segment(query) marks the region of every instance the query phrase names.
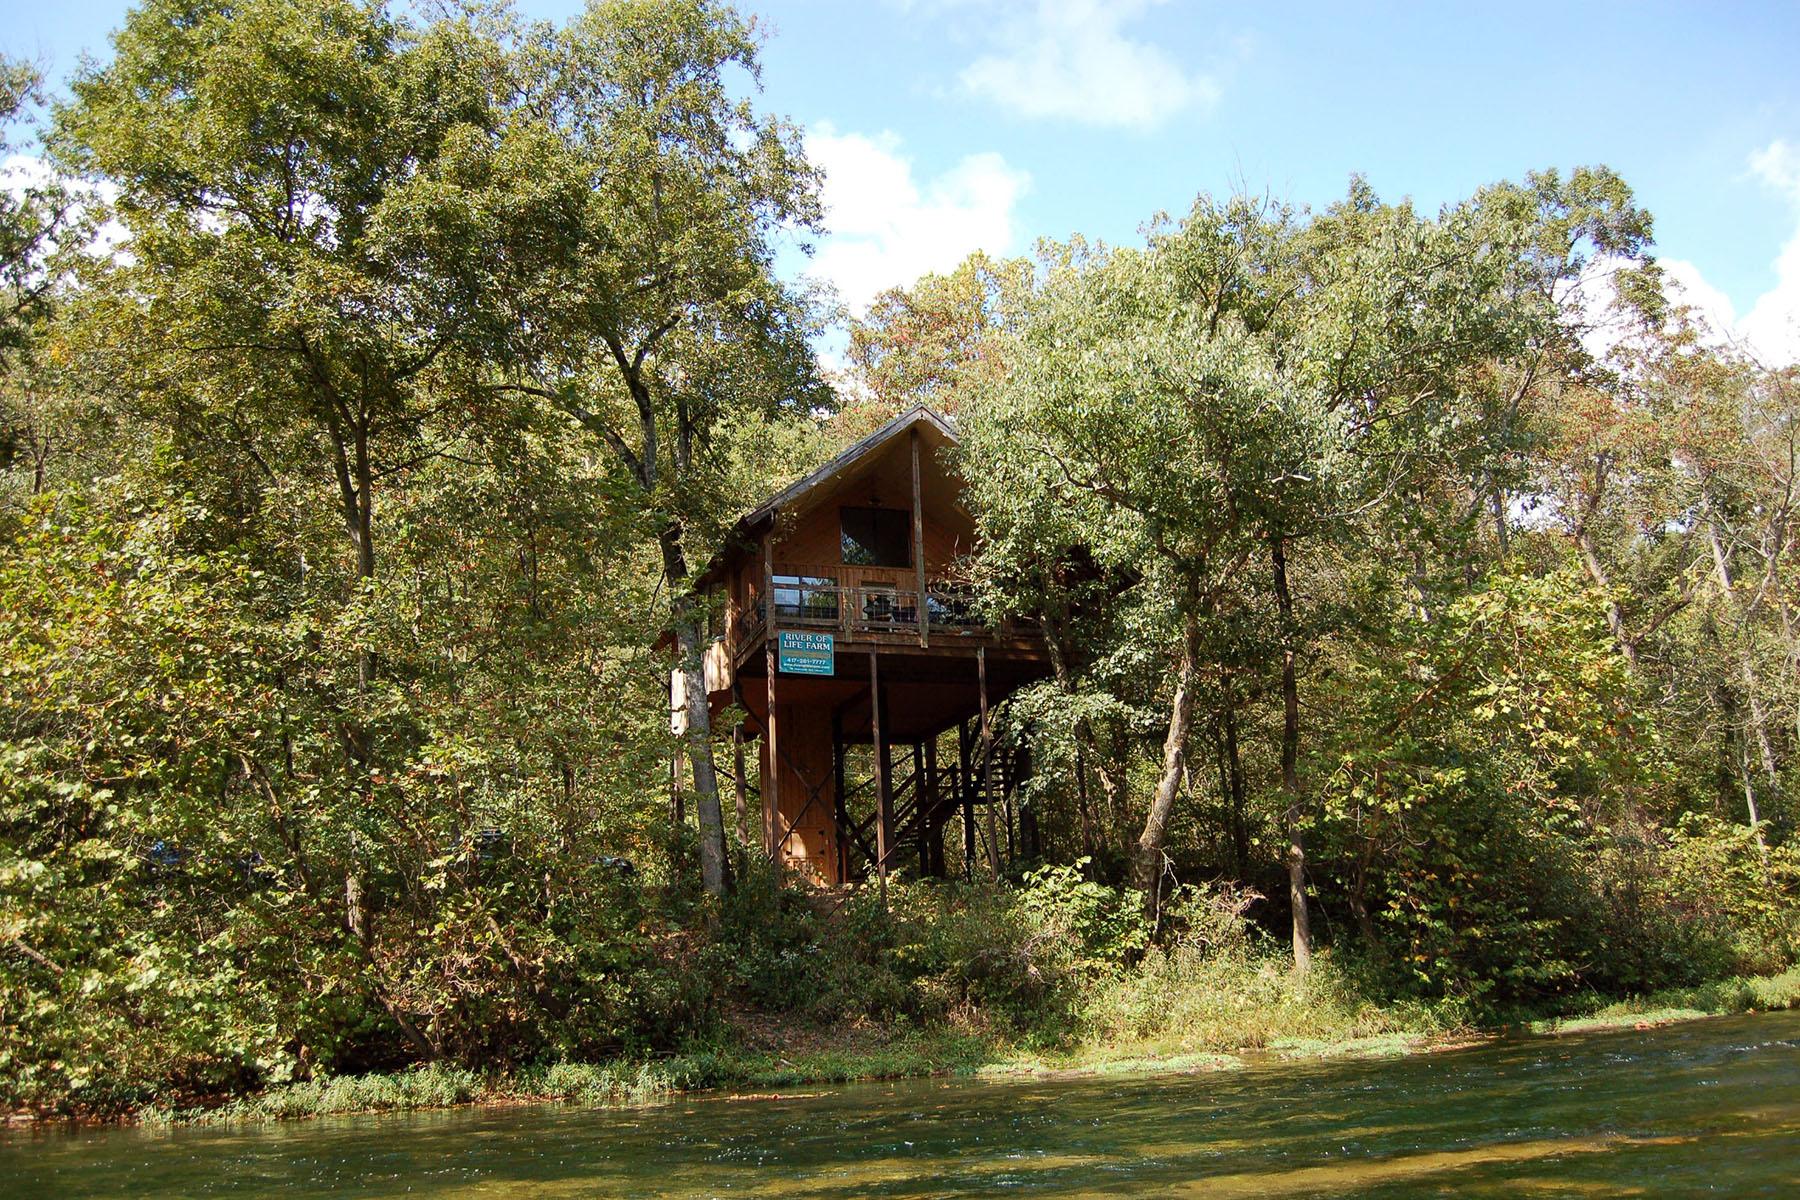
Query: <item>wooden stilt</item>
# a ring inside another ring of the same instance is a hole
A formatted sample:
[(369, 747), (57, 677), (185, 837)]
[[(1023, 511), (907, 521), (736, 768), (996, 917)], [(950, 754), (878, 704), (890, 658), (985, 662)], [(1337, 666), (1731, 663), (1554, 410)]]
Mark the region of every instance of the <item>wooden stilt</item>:
[[(771, 862), (780, 863), (781, 848), (777, 841), (779, 834), (779, 779), (780, 771), (776, 684), (777, 664), (772, 631), (765, 645), (765, 661), (767, 676), (766, 767), (762, 785), (765, 848)], [(772, 597), (769, 610), (773, 614)]]
[(1017, 816), (1014, 791), (1003, 774), (1001, 786), (1005, 832), (1006, 856), (1009, 863), (1014, 861), (1018, 858), (1015, 830)]
[(883, 906), (888, 904), (888, 870), (891, 830), (891, 786), (888, 757), (888, 747), (882, 722), (882, 703), (877, 652), (871, 648), (869, 652), (872, 726), (877, 794), (877, 870)]
[(834, 710), (832, 717), (832, 741), (834, 804), (833, 804), (835, 843), (837, 861), (836, 883), (848, 882), (851, 874), (849, 837), (849, 817), (845, 798), (846, 786), (846, 749), (842, 734), (842, 710)]
[(982, 768), (982, 793), (986, 814), (985, 818), (990, 874), (997, 883), (1000, 876), (1000, 858), (992, 780), (993, 768), (993, 740), (989, 709), (985, 657), (985, 646), (977, 647), (980, 729)]
[(924, 748), (922, 743), (914, 743), (912, 747), (913, 769), (913, 786), (915, 842), (919, 859), (919, 873), (921, 878), (928, 877), (930, 873), (928, 841), (930, 806), (930, 796), (924, 766)]
[(972, 738), (965, 723), (957, 726), (959, 762), (958, 773), (958, 788), (962, 814), (963, 844), (963, 872), (965, 881), (972, 883), (976, 853), (976, 830), (974, 814), (974, 788), (972, 774)]
[(925, 742), (923, 750), (924, 774), (927, 785), (928, 808), (922, 812), (922, 823), (926, 874), (935, 877), (944, 873), (941, 821), (942, 800), (937, 763), (937, 738), (935, 734)]

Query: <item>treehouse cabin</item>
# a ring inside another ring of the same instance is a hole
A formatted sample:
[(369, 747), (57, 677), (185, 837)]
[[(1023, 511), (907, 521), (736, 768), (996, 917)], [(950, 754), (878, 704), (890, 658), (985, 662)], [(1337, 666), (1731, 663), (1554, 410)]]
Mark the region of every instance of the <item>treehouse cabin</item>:
[[(736, 704), (746, 719), (732, 730), (739, 828), (759, 809), (763, 849), (770, 859), (825, 884), (848, 883), (904, 865), (912, 875), (969, 872), (1036, 848), (1035, 820), (1014, 799), (1029, 762), (1024, 750), (998, 751), (986, 716), (1008, 694), (1048, 672), (1042, 637), (1030, 626), (984, 623), (972, 606), (965, 564), (975, 545), (975, 524), (962, 505), (954, 426), (930, 409), (916, 408), (897, 417), (741, 519), (730, 542), (699, 582), (714, 595), (720, 622), (705, 665), (710, 707), (715, 717)], [(753, 786), (744, 765), (749, 741), (757, 744), (760, 766)], [(681, 726), (684, 712), (677, 673), (672, 707)]]

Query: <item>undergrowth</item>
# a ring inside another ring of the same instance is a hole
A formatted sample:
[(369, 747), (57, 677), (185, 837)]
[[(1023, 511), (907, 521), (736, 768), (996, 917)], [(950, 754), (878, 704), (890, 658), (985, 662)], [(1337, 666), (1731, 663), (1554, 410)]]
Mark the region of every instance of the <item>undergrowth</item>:
[(834, 906), (773, 880), (749, 878), (716, 913), (685, 989), (716, 999), (672, 1054), (627, 1051), (601, 1062), (568, 1057), (494, 1071), (441, 1062), (391, 1073), (322, 1075), (201, 1106), (139, 1113), (147, 1120), (249, 1121), (443, 1107), (468, 1103), (561, 1102), (592, 1106), (636, 1105), (709, 1089), (759, 1090), (950, 1072), (1205, 1070), (1240, 1066), (1247, 1052), (1299, 1057), (1400, 1055), (1500, 1024), (1560, 1032), (1800, 1005), (1800, 967), (1769, 977), (1741, 977), (1627, 997), (1577, 993), (1505, 1014), (1456, 997), (1421, 997), (1391, 988), (1381, 963), (1326, 948), (1305, 978), (1294, 974), (1285, 947), (1246, 918), (1255, 895), (1227, 887), (1185, 887), (1165, 908), (1160, 939), (1147, 937), (1135, 895), (1086, 882), (1074, 866), (1029, 872), (1017, 887), (894, 881), (886, 909), (871, 888)]

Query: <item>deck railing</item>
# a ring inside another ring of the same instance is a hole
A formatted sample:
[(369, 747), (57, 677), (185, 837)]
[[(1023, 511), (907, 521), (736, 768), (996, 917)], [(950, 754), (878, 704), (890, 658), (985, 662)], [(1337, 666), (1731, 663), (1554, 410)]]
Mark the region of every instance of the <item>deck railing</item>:
[[(1011, 621), (995, 627), (976, 613), (972, 589), (951, 579), (929, 579), (922, 598), (915, 582), (906, 587), (897, 577), (905, 573), (888, 569), (781, 565), (772, 572), (775, 627), (838, 632), (847, 637), (878, 635), (918, 636), (922, 619), (928, 636), (984, 637), (1019, 635), (1023, 629)], [(738, 618), (738, 645), (747, 646), (766, 629), (767, 613), (760, 595)]]
[[(833, 629), (854, 632), (917, 633), (922, 613), (917, 590), (876, 585), (855, 587), (823, 586), (815, 583), (786, 587), (778, 582), (774, 590), (776, 622), (779, 627)], [(986, 623), (974, 612), (972, 596), (966, 591), (945, 588), (926, 591), (923, 615), (928, 632), (956, 632), (986, 629)]]

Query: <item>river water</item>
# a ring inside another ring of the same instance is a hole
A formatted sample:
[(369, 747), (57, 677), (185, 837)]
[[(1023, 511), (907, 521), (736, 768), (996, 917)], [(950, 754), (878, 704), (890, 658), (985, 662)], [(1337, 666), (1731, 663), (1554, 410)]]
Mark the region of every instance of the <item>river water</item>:
[(118, 1129), (0, 1133), (0, 1195), (30, 1197), (320, 1196), (457, 1198), (734, 1196), (828, 1198), (1020, 1195), (1234, 1197), (1800, 1196), (1800, 1012), (1690, 1022), (1656, 1029), (1513, 1040), (1432, 1055), (1370, 1062), (1259, 1063), (1244, 1070), (1150, 1077), (990, 1081), (942, 1079), (812, 1090), (779, 1098), (703, 1098), (636, 1110), (594, 1110), (552, 1106), (340, 1118), (237, 1128)]

